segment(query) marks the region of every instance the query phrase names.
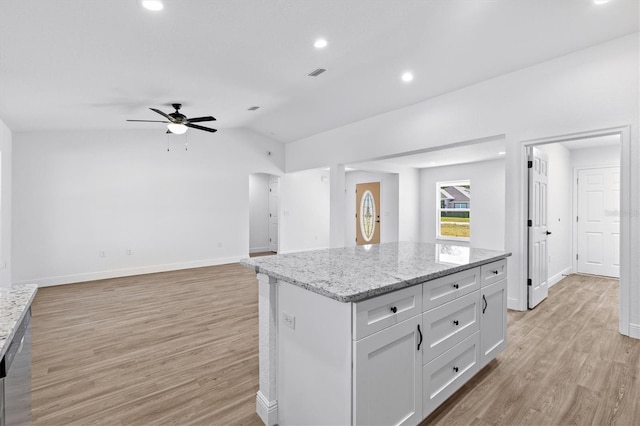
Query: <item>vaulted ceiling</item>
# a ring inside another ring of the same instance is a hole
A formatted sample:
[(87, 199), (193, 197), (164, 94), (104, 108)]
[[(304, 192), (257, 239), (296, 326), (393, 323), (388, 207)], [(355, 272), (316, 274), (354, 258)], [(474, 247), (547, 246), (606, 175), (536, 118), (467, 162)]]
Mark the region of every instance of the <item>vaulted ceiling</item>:
[[(603, 42), (639, 31), (639, 1), (617, 0), (598, 6), (591, 0), (166, 0), (164, 10), (155, 13), (142, 8), (138, 0), (100, 1), (74, 0), (0, 0), (0, 118), (14, 131), (78, 129), (153, 129), (156, 123), (128, 123), (125, 119), (158, 119), (149, 107), (170, 111), (169, 103), (181, 102), (186, 116), (215, 115), (218, 128), (246, 127), (285, 143), (420, 101)], [(329, 42), (325, 49), (314, 49), (313, 42), (321, 36)], [(415, 76), (411, 83), (401, 82), (400, 75), (409, 69)], [(316, 78), (306, 74), (321, 67), (327, 71)]]

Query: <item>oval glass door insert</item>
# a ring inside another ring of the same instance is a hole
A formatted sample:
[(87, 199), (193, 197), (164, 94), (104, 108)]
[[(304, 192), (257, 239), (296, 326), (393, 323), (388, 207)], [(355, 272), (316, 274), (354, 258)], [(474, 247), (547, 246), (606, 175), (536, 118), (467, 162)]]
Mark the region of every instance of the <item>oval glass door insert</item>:
[(370, 242), (373, 237), (375, 230), (376, 222), (375, 218), (376, 218), (375, 204), (373, 195), (371, 191), (367, 190), (363, 195), (361, 200), (359, 213), (361, 234), (366, 242)]

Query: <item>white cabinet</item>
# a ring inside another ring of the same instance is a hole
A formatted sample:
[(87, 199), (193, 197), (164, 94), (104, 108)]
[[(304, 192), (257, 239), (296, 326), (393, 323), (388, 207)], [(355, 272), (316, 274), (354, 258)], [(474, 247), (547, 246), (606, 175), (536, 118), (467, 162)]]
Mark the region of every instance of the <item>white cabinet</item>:
[(418, 315), (353, 343), (354, 363), (354, 412), (353, 423), (357, 425), (416, 425), (422, 420), (422, 355), (420, 346), (424, 337), (420, 331), (421, 315)]
[(423, 417), (426, 417), (474, 375), (479, 369), (479, 333), (476, 332), (444, 354), (424, 366), (423, 371), (424, 396), (423, 403)]
[(480, 329), (480, 313), (478, 292), (476, 291), (423, 313), (423, 329), (425, 341), (423, 347), (423, 360), (425, 364), (449, 350)]
[(507, 327), (507, 280), (502, 280), (481, 288), (481, 313), (480, 317), (481, 329), (481, 367), (485, 365), (499, 354), (506, 347)]
[(353, 321), (354, 325), (354, 340), (358, 340), (390, 326), (392, 326), (421, 313), (422, 311), (422, 286), (416, 285), (368, 299), (354, 304), (354, 317)]

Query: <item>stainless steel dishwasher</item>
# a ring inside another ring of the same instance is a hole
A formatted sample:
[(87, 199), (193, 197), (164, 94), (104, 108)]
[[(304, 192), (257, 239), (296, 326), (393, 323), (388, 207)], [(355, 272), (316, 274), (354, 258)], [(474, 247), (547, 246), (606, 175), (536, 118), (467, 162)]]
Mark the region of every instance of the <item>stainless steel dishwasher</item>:
[(5, 355), (0, 363), (0, 426), (30, 425), (30, 408), (31, 358), (31, 309), (29, 309), (18, 327)]

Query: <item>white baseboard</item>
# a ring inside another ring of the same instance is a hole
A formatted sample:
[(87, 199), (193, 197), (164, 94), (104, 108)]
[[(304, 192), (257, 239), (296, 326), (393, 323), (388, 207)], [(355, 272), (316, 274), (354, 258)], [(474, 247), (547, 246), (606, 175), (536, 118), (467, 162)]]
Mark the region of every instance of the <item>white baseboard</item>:
[(640, 324), (630, 324), (629, 327), (629, 336), (636, 339), (640, 339)]
[(267, 252), (271, 251), (269, 246), (265, 246), (267, 247), (260, 247), (250, 248), (249, 252), (252, 253), (258, 253)]
[(23, 284), (34, 283), (41, 287), (69, 284), (97, 280), (139, 275), (153, 273), (187, 269), (225, 264), (236, 263), (247, 256), (239, 256), (235, 257), (231, 257), (184, 262), (160, 265), (155, 265), (105, 271), (93, 272), (53, 277), (44, 277), (35, 279), (13, 282), (18, 285)]
[(280, 254), (285, 254), (303, 252), (313, 251), (318, 250), (322, 250), (329, 249), (329, 247), (324, 246), (326, 247), (316, 247), (300, 249), (281, 250), (277, 253)]
[(266, 426), (275, 426), (278, 422), (278, 406), (277, 401), (269, 402), (259, 390), (256, 396), (256, 412), (262, 420)]
[(572, 270), (572, 268), (570, 267), (566, 267), (565, 269), (551, 277), (548, 278), (548, 285), (549, 289), (551, 287), (563, 279), (567, 275), (571, 274)]

